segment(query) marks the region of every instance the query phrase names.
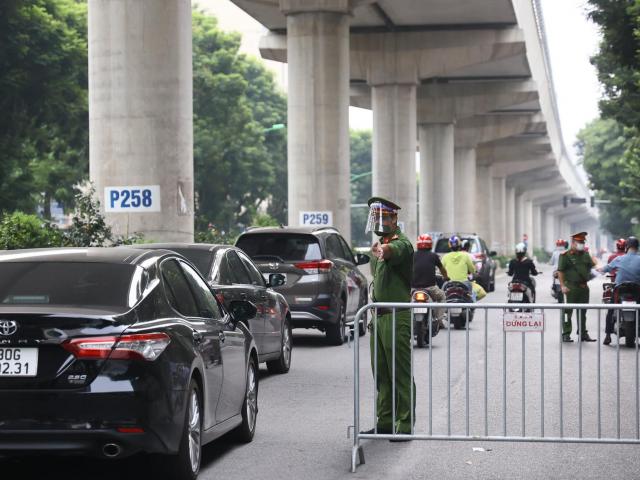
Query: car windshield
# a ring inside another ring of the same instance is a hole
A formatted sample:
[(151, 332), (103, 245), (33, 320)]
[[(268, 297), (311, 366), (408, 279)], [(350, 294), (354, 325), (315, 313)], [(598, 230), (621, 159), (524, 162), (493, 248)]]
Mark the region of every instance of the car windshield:
[(322, 259), (320, 248), (318, 241), (315, 237), (311, 235), (284, 233), (257, 233), (243, 235), (238, 241), (236, 246), (245, 251), (252, 259), (257, 260), (294, 261), (309, 260), (318, 260)]
[(0, 304), (9, 305), (42, 305), (91, 307), (116, 307), (127, 308), (129, 299), (129, 289), (136, 266), (131, 265), (103, 263), (45, 262), (2, 262), (0, 266)]
[(193, 264), (197, 269), (203, 277), (208, 278), (209, 273), (212, 261), (212, 254), (209, 250), (195, 249), (171, 249), (179, 254), (183, 256)]
[[(448, 238), (443, 237), (438, 240), (436, 244), (435, 253), (447, 253), (451, 251), (448, 242)], [(475, 239), (463, 237), (461, 240), (463, 241), (466, 240), (471, 243), (470, 253), (474, 254), (479, 252), (478, 243)]]

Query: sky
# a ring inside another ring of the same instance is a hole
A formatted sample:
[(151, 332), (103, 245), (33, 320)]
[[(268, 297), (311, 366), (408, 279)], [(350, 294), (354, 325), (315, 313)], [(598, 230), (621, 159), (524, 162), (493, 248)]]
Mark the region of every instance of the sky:
[[(597, 27), (586, 18), (586, 0), (542, 0), (542, 8), (544, 17), (557, 101), (565, 144), (570, 155), (575, 159), (575, 147), (576, 135), (582, 127), (598, 116), (598, 102), (600, 91), (595, 69), (589, 62), (590, 57), (597, 51), (599, 36)], [(217, 16), (221, 27), (226, 30), (235, 30), (243, 33), (242, 50), (259, 58), (258, 43), (260, 38), (267, 30), (228, 0), (196, 0), (199, 5)], [(350, 126), (354, 129), (372, 129), (372, 112), (368, 110), (350, 107)], [(286, 65), (267, 61), (268, 66), (273, 70), (280, 85), (286, 90)]]

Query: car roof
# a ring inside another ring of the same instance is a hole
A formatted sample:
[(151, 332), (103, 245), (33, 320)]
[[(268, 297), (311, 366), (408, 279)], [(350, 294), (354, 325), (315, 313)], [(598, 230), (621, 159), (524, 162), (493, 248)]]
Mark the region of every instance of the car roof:
[(173, 252), (166, 251), (150, 250), (145, 251), (138, 248), (126, 247), (91, 247), (87, 248), (77, 247), (72, 247), (68, 248), (53, 248), (31, 249), (0, 251), (0, 262), (58, 262), (81, 263), (104, 263), (137, 265), (153, 257), (159, 257)]
[(251, 227), (241, 234), (241, 236), (257, 233), (270, 233), (277, 234), (282, 233), (303, 234), (307, 234), (311, 235), (321, 233), (334, 233), (341, 234), (335, 227)]
[(133, 248), (140, 249), (145, 249), (156, 250), (160, 249), (169, 250), (181, 249), (196, 250), (209, 251), (211, 252), (221, 247), (233, 247), (230, 245), (215, 244), (197, 243), (183, 243), (176, 242), (172, 243), (158, 243), (140, 244), (133, 246)]

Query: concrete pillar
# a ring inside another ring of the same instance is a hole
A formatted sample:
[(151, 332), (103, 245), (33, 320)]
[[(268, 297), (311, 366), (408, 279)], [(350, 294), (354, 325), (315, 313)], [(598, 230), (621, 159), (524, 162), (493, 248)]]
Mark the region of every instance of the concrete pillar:
[(349, 87), (349, 11), (341, 5), (347, 2), (310, 2), (286, 1), (283, 10), (287, 17), (288, 107), (288, 215), (289, 225), (300, 225), (300, 212), (309, 211), (325, 211), (332, 212), (334, 226), (338, 228), (344, 237), (350, 238), (350, 200), (349, 127), (348, 123)]
[(476, 231), (480, 237), (484, 239), (487, 245), (492, 245), (492, 241), (491, 218), (496, 214), (493, 201), (493, 186), (491, 166), (487, 165), (477, 165), (476, 170), (476, 199), (475, 203), (476, 223)]
[(440, 124), (419, 124), (420, 160), (419, 203), (419, 231), (422, 233), (430, 231), (451, 232), (455, 229), (454, 222), (455, 203), (454, 188), (454, 125), (450, 122)]
[[(412, 84), (386, 84), (372, 87), (373, 130), (372, 161), (373, 172), (372, 177), (372, 194), (385, 197), (397, 203), (401, 208), (398, 221), (404, 222), (404, 231), (412, 241), (417, 237), (417, 188), (415, 163), (416, 149), (416, 86)], [(436, 206), (427, 204), (427, 208), (439, 208)]]
[(477, 227), (476, 222), (476, 153), (475, 148), (455, 148), (454, 155), (454, 163), (456, 183), (455, 184), (455, 230), (467, 233), (474, 233)]
[(515, 237), (517, 226), (517, 217), (518, 215), (517, 210), (516, 191), (514, 187), (506, 187), (505, 191), (506, 205), (506, 242), (504, 254), (506, 254), (514, 248), (515, 243)]
[[(194, 229), (193, 212), (192, 47), (191, 0), (88, 0), (90, 178), (94, 183), (104, 211), (113, 207), (104, 196), (106, 187), (151, 187), (150, 205), (139, 206), (150, 210), (133, 213), (128, 211), (106, 212), (106, 220), (116, 234), (142, 233), (148, 240), (174, 242), (192, 242)], [(114, 202), (114, 208), (127, 208), (127, 203)]]
[(534, 230), (533, 211), (533, 201), (525, 199), (523, 203), (524, 211), (524, 229), (520, 236), (517, 240), (518, 242), (523, 241), (523, 236), (525, 233), (528, 237), (528, 251), (531, 256), (532, 253), (535, 247), (539, 246), (535, 243), (533, 232)]
[(491, 236), (492, 242), (490, 248), (496, 251), (501, 255), (505, 254), (508, 242), (507, 227), (507, 206), (506, 177), (493, 177), (492, 180), (493, 185), (492, 192)]
[(541, 207), (532, 203), (532, 232), (530, 235), (536, 248), (543, 248), (544, 244), (543, 237), (543, 225)]
[(525, 232), (526, 228), (526, 224), (524, 200), (523, 194), (517, 194), (515, 200), (515, 209), (516, 227), (514, 235), (514, 244), (510, 247), (512, 248), (518, 243), (522, 241), (522, 237)]
[(544, 247), (550, 252), (555, 249), (555, 241), (557, 240), (556, 231), (556, 218), (549, 210), (545, 210), (543, 215), (544, 227)]

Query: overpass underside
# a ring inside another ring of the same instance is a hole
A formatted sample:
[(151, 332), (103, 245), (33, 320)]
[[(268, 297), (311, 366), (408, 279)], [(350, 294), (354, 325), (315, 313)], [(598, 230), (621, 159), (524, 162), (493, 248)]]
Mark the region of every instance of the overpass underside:
[[(526, 233), (532, 246), (552, 248), (554, 239), (567, 236), (572, 229), (587, 229), (592, 244), (599, 243), (597, 212), (585, 204), (562, 207), (563, 196), (589, 198), (587, 186), (565, 150), (557, 111), (539, 1), (533, 0), (231, 0), (269, 29), (261, 43), (262, 57), (288, 63), (288, 124), (289, 224), (297, 225), (302, 211), (332, 211), (333, 224), (348, 238), (351, 231), (348, 106), (373, 109), (373, 194), (391, 198), (402, 206), (401, 219), (411, 239), (424, 232), (477, 231), (493, 249), (506, 253)], [(155, 237), (190, 240), (193, 231), (181, 226), (193, 214), (192, 155), (190, 148), (192, 114), (184, 99), (191, 98), (190, 37), (187, 15), (189, 0), (140, 0), (124, 2), (129, 13), (155, 5), (156, 21), (139, 23), (145, 36), (163, 40), (136, 50), (135, 19), (112, 14), (114, 2), (90, 0), (91, 152), (91, 175), (99, 189), (118, 181), (136, 185), (146, 174), (163, 186), (163, 212), (155, 224), (142, 227), (162, 229), (168, 218), (175, 228)], [(148, 139), (159, 115), (180, 133), (180, 143), (167, 153)], [(126, 145), (119, 145), (110, 134), (120, 128), (129, 129)], [(132, 98), (143, 90), (150, 103), (132, 105)], [(142, 158), (135, 174), (118, 165), (131, 165), (132, 157)], [(133, 153), (127, 158), (113, 159), (115, 148)], [(128, 35), (114, 48), (115, 34), (124, 30)], [(140, 83), (141, 76), (153, 74), (152, 85)], [(180, 186), (188, 208), (175, 199)], [(416, 151), (420, 159), (419, 179), (416, 183)], [(113, 71), (114, 59), (127, 59)], [(129, 216), (126, 221), (129, 230), (137, 220)], [(155, 61), (140, 63), (144, 54)]]

